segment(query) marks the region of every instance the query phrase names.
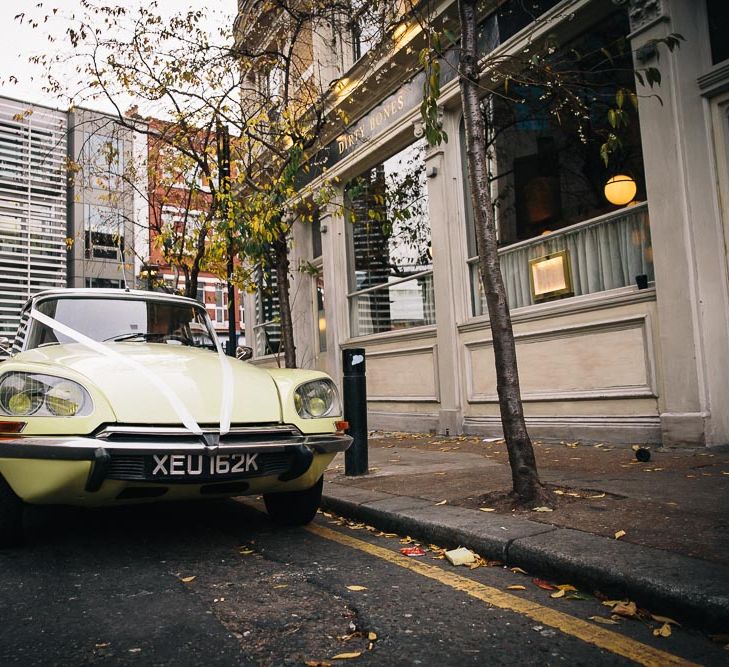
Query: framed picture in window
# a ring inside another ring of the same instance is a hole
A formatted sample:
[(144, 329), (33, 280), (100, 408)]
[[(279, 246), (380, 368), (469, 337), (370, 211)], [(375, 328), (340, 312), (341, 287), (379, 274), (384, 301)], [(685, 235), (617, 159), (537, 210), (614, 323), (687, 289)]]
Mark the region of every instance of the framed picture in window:
[(550, 253), (544, 256), (529, 260), (529, 273), (531, 293), (534, 303), (573, 295), (570, 259), (568, 250), (564, 249)]

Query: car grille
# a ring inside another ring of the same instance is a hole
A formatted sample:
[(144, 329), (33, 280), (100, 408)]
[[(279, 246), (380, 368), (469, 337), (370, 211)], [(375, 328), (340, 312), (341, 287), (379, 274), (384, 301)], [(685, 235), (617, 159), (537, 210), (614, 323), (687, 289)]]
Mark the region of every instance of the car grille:
[[(131, 454), (122, 454), (112, 453), (106, 478), (110, 479), (128, 481), (180, 481), (190, 483), (201, 483), (213, 480), (219, 480), (222, 478), (204, 474), (193, 477), (187, 477), (175, 479), (168, 477), (154, 477), (149, 473), (151, 456)], [(289, 452), (258, 452), (257, 457), (257, 470), (248, 472), (225, 475), (226, 480), (276, 475), (286, 472), (291, 468), (294, 458), (293, 454)]]

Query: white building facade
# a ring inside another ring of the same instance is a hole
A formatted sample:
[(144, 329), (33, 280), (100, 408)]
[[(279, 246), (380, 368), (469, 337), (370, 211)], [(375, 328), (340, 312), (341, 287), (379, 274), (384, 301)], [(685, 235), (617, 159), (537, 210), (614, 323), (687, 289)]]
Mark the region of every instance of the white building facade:
[[(724, 44), (729, 24), (726, 3), (710, 0), (567, 0), (541, 3), (543, 13), (536, 28), (507, 11), (514, 3), (493, 2), (481, 21), (481, 39), (489, 56), (519, 52), (551, 30), (566, 44), (593, 45), (623, 37), (630, 46), (626, 69), (658, 66), (663, 79), (656, 90), (638, 87), (638, 107), (621, 170), (629, 172), (637, 190), (629, 206), (614, 206), (605, 200), (602, 187), (617, 165), (602, 166), (589, 141), (573, 145), (568, 134), (537, 117), (518, 119), (495, 147), (495, 190), (502, 204), (497, 214), (502, 269), (511, 307), (526, 417), (532, 437), (694, 446), (729, 443), (729, 51)], [(366, 349), (369, 423), (373, 428), (501, 435), (490, 327), (476, 273), (458, 80), (443, 67), (442, 125), (451, 140), (434, 148), (424, 144), (421, 121), (422, 80), (397, 67), (408, 46), (406, 35), (399, 50), (382, 58), (341, 56), (339, 75), (361, 83), (342, 100), (350, 120), (347, 130), (328, 144), (326, 180), (337, 188), (336, 200), (321, 209), (315, 224), (298, 222), (292, 242), (293, 270), (294, 324), (300, 363), (341, 377), (341, 349), (359, 347)], [(556, 258), (569, 267), (570, 285), (540, 300), (534, 260)], [(265, 291), (246, 300), (246, 319), (255, 331), (275, 328), (275, 303), (267, 311)], [(651, 40), (675, 33), (686, 38), (679, 49), (656, 56)], [(264, 335), (256, 338), (256, 364), (275, 365), (279, 359)], [(392, 201), (405, 190), (414, 196), (407, 221), (396, 218)], [(319, 46), (331, 68), (333, 38), (332, 43)]]

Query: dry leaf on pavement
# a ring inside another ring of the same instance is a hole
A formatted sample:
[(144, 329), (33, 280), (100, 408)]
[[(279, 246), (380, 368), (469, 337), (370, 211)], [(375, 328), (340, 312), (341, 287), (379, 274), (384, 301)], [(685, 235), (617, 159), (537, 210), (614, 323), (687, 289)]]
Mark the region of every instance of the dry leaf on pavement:
[(637, 607), (635, 603), (636, 602), (628, 601), (626, 602), (620, 602), (612, 607), (613, 614), (616, 614), (620, 616), (633, 617), (637, 616)]
[(359, 658), (362, 654), (362, 652), (351, 652), (347, 653), (343, 653), (333, 656), (332, 660), (341, 660)]
[(552, 593), (551, 593), (550, 597), (555, 599), (564, 597), (566, 593), (564, 590), (558, 590)]
[(196, 577), (194, 574), (193, 576), (189, 576), (181, 578), (180, 580), (185, 583), (189, 583), (196, 579)]
[(519, 567), (511, 567), (513, 568), (509, 568), (511, 572), (515, 573), (520, 574), (526, 575), (528, 573), (526, 571)]
[(614, 536), (616, 540), (621, 538), (626, 535), (626, 532), (624, 530), (620, 530), (616, 532)]
[(653, 635), (663, 637), (670, 637), (672, 633), (671, 625), (665, 622), (661, 627), (653, 630)]
[(367, 590), (367, 588), (363, 586), (359, 585), (348, 585), (346, 588), (351, 591), (355, 591), (355, 592)]
[(553, 510), (554, 509), (544, 506), (539, 506), (541, 507), (537, 507), (533, 508), (533, 511), (538, 512), (552, 512)]
[(494, 512), (496, 511), (495, 508), (482, 507), (478, 509), (483, 512)]
[(447, 499), (445, 499), (437, 503), (434, 504), (437, 506), (439, 506), (447, 504)]
[(592, 621), (607, 625), (614, 625), (619, 624), (618, 621), (613, 620), (609, 618), (602, 617), (596, 616), (591, 616), (587, 618)]
[(371, 630), (368, 634), (368, 639), (369, 641), (373, 641), (377, 640), (377, 635), (375, 632), (371, 632)]
[(526, 587), (522, 585), (509, 585), (511, 586), (507, 586), (507, 590), (526, 590)]
[(544, 590), (553, 591), (557, 588), (548, 582), (544, 580), (540, 579), (533, 579), (533, 583), (538, 587)]

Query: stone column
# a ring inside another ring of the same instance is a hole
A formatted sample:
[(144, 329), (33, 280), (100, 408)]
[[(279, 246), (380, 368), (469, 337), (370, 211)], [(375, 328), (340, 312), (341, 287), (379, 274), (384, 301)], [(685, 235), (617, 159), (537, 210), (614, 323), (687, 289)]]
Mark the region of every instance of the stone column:
[[(652, 234), (657, 296), (659, 340), (659, 403), (663, 443), (667, 446), (718, 444), (729, 439), (727, 420), (729, 351), (727, 340), (727, 288), (726, 261), (721, 252), (721, 229), (716, 202), (717, 195), (712, 163), (708, 108), (699, 93), (696, 78), (708, 68), (703, 6), (699, 12), (696, 3), (679, 0), (630, 0), (631, 43), (636, 51), (636, 68), (655, 66), (661, 71), (662, 84), (654, 89), (639, 88), (640, 121)], [(670, 54), (662, 45), (659, 61), (649, 42), (673, 32), (681, 33), (686, 39), (681, 48)]]
[[(458, 114), (453, 112), (443, 114), (443, 122), (450, 141), (428, 150), (425, 161), (426, 168), (431, 239), (437, 332), (437, 359), (440, 403), (439, 416), (439, 433), (461, 434), (463, 430), (463, 416), (460, 387), (461, 370), (458, 358), (458, 338), (457, 325), (460, 308), (459, 295), (467, 294), (468, 285), (461, 284), (464, 267), (461, 263), (462, 255), (460, 250), (463, 233), (463, 222), (459, 213), (462, 209), (459, 200), (461, 196), (460, 180), (454, 170), (459, 167), (457, 156)], [(416, 136), (423, 133), (416, 122)]]

